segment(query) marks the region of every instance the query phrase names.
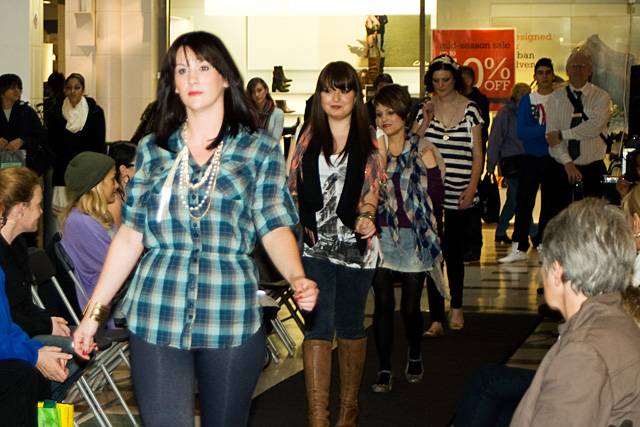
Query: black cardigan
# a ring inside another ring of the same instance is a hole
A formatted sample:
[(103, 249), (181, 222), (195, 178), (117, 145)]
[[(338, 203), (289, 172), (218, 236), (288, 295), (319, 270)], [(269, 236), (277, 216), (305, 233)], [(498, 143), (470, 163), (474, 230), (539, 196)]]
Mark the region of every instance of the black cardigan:
[(19, 235), (10, 246), (0, 234), (0, 264), (5, 274), (5, 290), (9, 303), (13, 320), (18, 325), (31, 337), (38, 335), (49, 335), (52, 331), (51, 317), (48, 312), (33, 303), (31, 292), (31, 285), (34, 279), (28, 264), (27, 245), (23, 237)]
[(62, 113), (62, 102), (48, 121), (49, 129), (49, 142), (55, 156), (53, 171), (53, 186), (65, 186), (64, 173), (69, 162), (78, 154), (85, 151), (92, 151), (102, 153), (106, 153), (105, 139), (106, 135), (105, 118), (102, 108), (98, 106), (94, 99), (86, 97), (89, 108), (89, 112), (84, 128), (75, 134), (68, 131), (65, 126), (67, 122)]
[(39, 148), (42, 147), (47, 148), (47, 134), (36, 112), (26, 102), (18, 101), (13, 106), (11, 110), (9, 120), (7, 120), (4, 114), (0, 114), (0, 137), (4, 138), (9, 142), (16, 138), (21, 138), (25, 144), (20, 148), (26, 150), (27, 158), (27, 166), (35, 170), (38, 174), (42, 174), (47, 167), (46, 162), (42, 165), (36, 162)]

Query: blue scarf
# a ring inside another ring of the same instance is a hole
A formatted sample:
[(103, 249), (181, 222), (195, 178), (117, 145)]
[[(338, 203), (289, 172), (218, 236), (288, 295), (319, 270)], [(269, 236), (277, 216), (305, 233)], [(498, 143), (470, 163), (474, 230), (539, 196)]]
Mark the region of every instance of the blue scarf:
[(408, 140), (410, 146), (409, 150), (405, 150), (397, 157), (388, 154), (387, 161), (387, 171), (389, 178), (380, 194), (378, 214), (385, 218), (393, 241), (397, 244), (399, 237), (398, 233), (397, 204), (392, 177), (396, 174), (400, 174), (400, 188), (405, 211), (411, 223), (416, 247), (416, 253), (419, 259), (427, 266), (440, 268), (442, 253), (438, 236), (435, 217), (433, 211), (432, 202), (427, 191), (428, 186), (427, 169), (420, 157), (419, 148), (420, 137), (413, 135)]

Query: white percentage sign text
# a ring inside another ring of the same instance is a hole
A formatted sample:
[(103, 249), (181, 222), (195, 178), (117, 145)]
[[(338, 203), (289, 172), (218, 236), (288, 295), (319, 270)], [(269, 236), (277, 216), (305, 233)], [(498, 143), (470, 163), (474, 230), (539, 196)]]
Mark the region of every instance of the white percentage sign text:
[(476, 85), (481, 88), (484, 87), (487, 91), (503, 90), (508, 87), (511, 71), (506, 65), (505, 67), (506, 58), (501, 58), (496, 64), (496, 59), (492, 57), (487, 57), (482, 61), (475, 57), (468, 57), (462, 65), (467, 66), (474, 63), (478, 71), (477, 74)]

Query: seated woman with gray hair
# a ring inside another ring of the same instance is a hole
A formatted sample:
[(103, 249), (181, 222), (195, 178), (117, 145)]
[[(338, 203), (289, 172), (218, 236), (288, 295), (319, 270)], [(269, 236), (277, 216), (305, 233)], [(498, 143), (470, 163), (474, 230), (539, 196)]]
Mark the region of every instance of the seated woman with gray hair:
[(543, 282), (545, 299), (550, 306), (561, 312), (566, 322), (559, 326), (560, 337), (543, 359), (530, 386), (515, 412), (511, 426), (605, 426), (640, 425), (640, 330), (623, 308), (622, 294), (631, 282), (636, 250), (631, 228), (622, 211), (600, 199), (589, 198), (573, 204), (556, 216), (546, 227), (543, 243), (541, 277)]

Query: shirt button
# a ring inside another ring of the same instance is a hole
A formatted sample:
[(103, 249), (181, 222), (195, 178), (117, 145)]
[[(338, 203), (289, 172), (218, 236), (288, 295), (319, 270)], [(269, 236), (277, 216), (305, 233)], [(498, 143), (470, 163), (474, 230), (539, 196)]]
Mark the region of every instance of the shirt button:
[(193, 235), (194, 238), (199, 238), (199, 234), (198, 232), (194, 232)]
[(196, 195), (194, 194), (192, 194), (190, 195), (191, 199), (195, 199), (196, 197)]

